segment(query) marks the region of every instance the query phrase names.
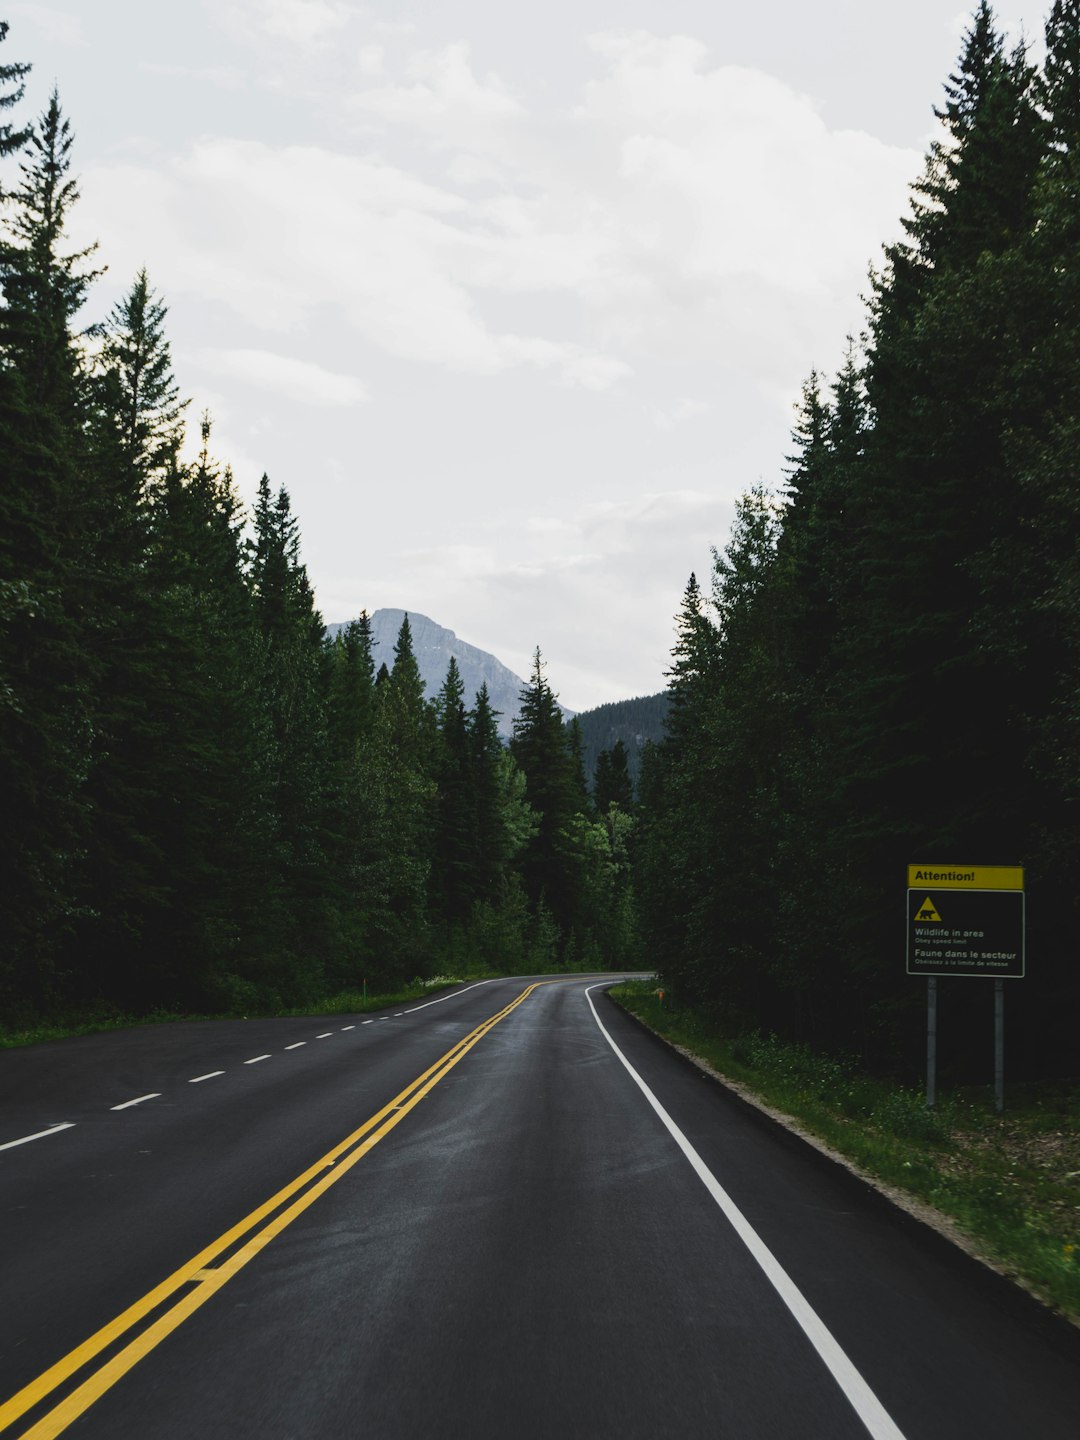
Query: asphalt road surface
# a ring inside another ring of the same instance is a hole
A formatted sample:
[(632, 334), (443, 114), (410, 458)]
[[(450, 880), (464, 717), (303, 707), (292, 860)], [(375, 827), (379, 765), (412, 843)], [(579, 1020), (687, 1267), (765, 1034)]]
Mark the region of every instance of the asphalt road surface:
[(0, 1434), (117, 1440), (283, 1440), (287, 1437), (521, 1437), (675, 1437), (696, 1440), (1076, 1440), (1080, 1432), (1080, 1334), (669, 1052), (615, 1007), (596, 978), (483, 982), (426, 1005), (361, 1016), (145, 1027), (0, 1053)]

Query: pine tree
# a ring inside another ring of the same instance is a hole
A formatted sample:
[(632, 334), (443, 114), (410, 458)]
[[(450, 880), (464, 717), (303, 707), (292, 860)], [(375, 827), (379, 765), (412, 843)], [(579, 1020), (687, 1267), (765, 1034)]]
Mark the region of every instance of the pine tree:
[(183, 435), (183, 412), (188, 402), (182, 401), (173, 375), (170, 348), (163, 331), (167, 310), (151, 289), (145, 268), (140, 271), (129, 293), (113, 309), (104, 326), (101, 360), (103, 401), (115, 430), (117, 442), (126, 463), (143, 477), (144, 485), (175, 466)]
[(579, 869), (569, 837), (572, 818), (583, 808), (579, 767), (572, 751), (556, 695), (547, 682), (541, 651), (536, 648), (530, 681), (521, 690), (519, 712), (513, 723), (512, 755), (525, 776), (527, 801), (537, 816), (538, 828), (523, 854), (522, 867), (527, 892), (534, 909), (542, 903), (562, 933), (564, 944), (579, 917)]
[(432, 859), (432, 834), (436, 787), (433, 770), (437, 736), (433, 709), (423, 698), (424, 685), (412, 649), (411, 628), (405, 615), (396, 643), (393, 671), (382, 666), (376, 679), (373, 741), (364, 766), (363, 781), (366, 844), (360, 878), (364, 900), (364, 947), (370, 963), (387, 981), (396, 982), (427, 972), (432, 956), (428, 898)]
[(469, 749), (472, 798), (474, 817), (474, 893), (478, 900), (493, 904), (503, 899), (506, 874), (506, 863), (515, 851), (506, 833), (502, 763), (505, 753), (497, 727), (498, 713), (492, 709), (487, 686), (484, 682), (466, 719)]
[(265, 474), (260, 482), (254, 516), (254, 536), (248, 547), (248, 574), (253, 610), (252, 660), (265, 728), (261, 768), (270, 808), (271, 843), (268, 852), (273, 878), (267, 885), (265, 953), (277, 956), (269, 982), (273, 993), (294, 1003), (315, 999), (322, 989), (327, 955), (333, 951), (334, 912), (323, 882), (329, 862), (332, 803), (329, 793), (331, 766), (326, 720), (328, 679), (323, 648), (324, 628), (299, 551), (299, 530), (285, 486), (273, 496)]
[(73, 325), (92, 278), (83, 265), (89, 251), (64, 253), (64, 227), (78, 193), (70, 176), (72, 136), (55, 94), (31, 133), (18, 187), (6, 195), (7, 235), (0, 246), (0, 446), (0, 802), (5, 818), (0, 867), (10, 891), (5, 906), (10, 942), (6, 949), (9, 984), (32, 1005), (56, 1001), (58, 982), (52, 978), (64, 956), (78, 908), (79, 872), (90, 827), (85, 781), (91, 768), (97, 681), (89, 629), (94, 623), (98, 559), (93, 548), (103, 525), (96, 494), (85, 483), (85, 387)]
[(336, 636), (330, 648), (332, 662), (329, 707), (330, 734), (339, 765), (351, 770), (357, 759), (363, 745), (370, 736), (373, 718), (375, 680), (371, 621), (365, 609), (358, 618), (350, 622)]
[(210, 419), (202, 417), (200, 454), (192, 469), (167, 471), (154, 502), (145, 591), (152, 606), (145, 620), (158, 628), (159, 689), (154, 701), (146, 747), (155, 774), (149, 832), (158, 854), (159, 896), (144, 912), (140, 966), (125, 973), (125, 1003), (247, 1010), (257, 1003), (263, 927), (269, 909), (272, 925), (276, 897), (270, 884), (273, 836), (262, 749), (261, 700), (251, 668), (251, 603), (243, 571), (242, 514), (231, 476), (210, 457)]
[[(25, 78), (31, 68), (30, 64), (16, 62), (0, 65), (0, 87), (15, 87), (11, 89), (0, 89), (0, 111), (8, 110), (22, 99), (25, 91)], [(0, 158), (20, 150), (29, 138), (29, 129), (16, 130), (10, 121), (4, 121), (0, 126)], [(6, 39), (9, 29), (8, 22), (0, 21), (0, 44)], [(4, 193), (0, 188), (0, 200)]]
[(630, 777), (627, 750), (622, 740), (618, 739), (610, 749), (601, 751), (597, 764), (594, 783), (594, 802), (597, 813), (602, 818), (607, 815), (612, 804), (616, 805), (627, 815), (633, 810), (633, 789)]
[(436, 702), (438, 733), (435, 773), (436, 799), (431, 898), (435, 913), (448, 925), (462, 925), (477, 897), (476, 872), (476, 814), (473, 767), (466, 711), (463, 701), (464, 689), (456, 659), (451, 655), (444, 684)]

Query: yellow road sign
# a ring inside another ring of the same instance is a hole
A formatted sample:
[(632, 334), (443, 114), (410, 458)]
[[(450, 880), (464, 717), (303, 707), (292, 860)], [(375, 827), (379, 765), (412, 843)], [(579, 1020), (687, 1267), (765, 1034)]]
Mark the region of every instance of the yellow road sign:
[(939, 865), (908, 865), (908, 889), (920, 889), (925, 886), (933, 890), (991, 890), (1024, 891), (1024, 868), (1019, 866)]

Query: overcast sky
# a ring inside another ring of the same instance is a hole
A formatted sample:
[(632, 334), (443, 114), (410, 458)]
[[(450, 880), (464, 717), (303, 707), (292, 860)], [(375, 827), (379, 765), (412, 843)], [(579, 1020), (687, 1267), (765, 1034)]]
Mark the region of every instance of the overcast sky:
[[(779, 0), (759, 5), (711, 0), (547, 0), (542, 6), (475, 0), (359, 4), (351, 0), (75, 0), (54, 4), (0, 2), (11, 29), (0, 59), (34, 63), (22, 116), (40, 111), (54, 82), (76, 133), (77, 237), (97, 238), (108, 272), (96, 288), (89, 318), (104, 314), (144, 264), (168, 309), (175, 368), (193, 420), (207, 407), (215, 419), (214, 447), (250, 501), (262, 470), (290, 490), (319, 607), (328, 622), (389, 605), (424, 613), (526, 674), (537, 644), (563, 702), (576, 710), (662, 688), (682, 591), (691, 570), (709, 576), (711, 546), (726, 542), (735, 497), (754, 483), (779, 484), (798, 392), (811, 368), (834, 373), (849, 333), (862, 329), (867, 270), (898, 231), (970, 13), (951, 0)], [(1046, 8), (1023, 3), (1000, 11), (1012, 31), (1038, 43)]]

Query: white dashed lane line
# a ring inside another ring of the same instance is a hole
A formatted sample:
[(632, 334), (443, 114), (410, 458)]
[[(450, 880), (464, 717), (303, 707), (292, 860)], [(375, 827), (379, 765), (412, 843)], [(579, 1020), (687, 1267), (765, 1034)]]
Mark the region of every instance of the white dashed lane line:
[[(0, 1152), (32, 1142), (74, 1127), (76, 1122), (62, 1122), (33, 1134), (0, 1144)], [(110, 1107), (110, 1111), (120, 1111), (140, 1105), (150, 1100), (162, 1098), (162, 1092), (153, 1092)], [(224, 1075), (226, 1071), (221, 1069), (188, 1079), (188, 1084), (197, 1084)], [(243, 1061), (246, 1066), (273, 1058), (269, 1052)], [(404, 1012), (397, 1012), (392, 1016), (384, 1015), (376, 1018), (384, 1021), (394, 1018), (401, 1018), (416, 1011), (408, 1010)], [(309, 1042), (299, 1041), (283, 1047), (287, 1052), (304, 1046)], [(420, 1009), (453, 997), (449, 995), (415, 1008)], [(356, 1023), (341, 1027), (341, 1034), (357, 1029)], [(335, 1032), (324, 1032), (314, 1037), (319, 1040), (332, 1037)], [(375, 1023), (375, 1017), (358, 1022), (363, 1026)]]
[(74, 1128), (74, 1122), (64, 1122), (55, 1125), (45, 1130), (14, 1140), (0, 1144), (0, 1151), (11, 1149), (37, 1140), (70, 1128)]
[(156, 1092), (126, 1101), (109, 1108), (113, 1111), (120, 1111), (138, 1105), (155, 1098), (161, 1098), (161, 1092)]

